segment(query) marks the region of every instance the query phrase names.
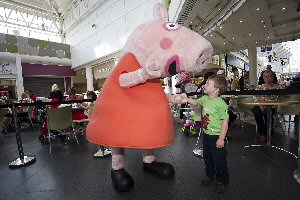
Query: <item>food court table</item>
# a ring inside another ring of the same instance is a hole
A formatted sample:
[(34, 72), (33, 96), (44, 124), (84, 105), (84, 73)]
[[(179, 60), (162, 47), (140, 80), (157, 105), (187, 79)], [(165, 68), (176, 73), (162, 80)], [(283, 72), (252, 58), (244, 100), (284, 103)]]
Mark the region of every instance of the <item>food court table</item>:
[(299, 141), (298, 139), (299, 144), (298, 149), (298, 155), (297, 164), (298, 168), (294, 171), (294, 174), (293, 174), (296, 181), (300, 184), (300, 114), (299, 112), (298, 119), (298, 133)]
[[(274, 148), (282, 151), (288, 153), (293, 156), (297, 159), (298, 168), (296, 169), (294, 173), (294, 177), (299, 184), (300, 184), (300, 123), (299, 124), (299, 130), (298, 128), (299, 134), (299, 141), (298, 152), (298, 156), (297, 156), (291, 152), (276, 146), (274, 146), (271, 144), (271, 140), (272, 122), (272, 106), (287, 105), (297, 104), (300, 103), (300, 101), (291, 101), (281, 102), (275, 101), (277, 102), (262, 101), (264, 102), (252, 102), (246, 103), (244, 104), (251, 105), (266, 106), (267, 116), (267, 145), (248, 145), (244, 146), (243, 150), (245, 150), (245, 148), (256, 147), (263, 147)], [(300, 112), (299, 115), (300, 117)], [(300, 122), (300, 118), (299, 121)]]

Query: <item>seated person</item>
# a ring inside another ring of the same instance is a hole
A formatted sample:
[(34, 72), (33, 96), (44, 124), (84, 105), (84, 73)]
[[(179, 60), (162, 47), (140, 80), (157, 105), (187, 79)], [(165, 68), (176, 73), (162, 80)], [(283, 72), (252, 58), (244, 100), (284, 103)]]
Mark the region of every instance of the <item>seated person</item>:
[[(72, 119), (75, 120), (88, 119), (88, 117), (85, 113), (84, 115), (85, 107), (80, 103), (76, 103), (72, 104), (73, 111), (72, 114)], [(69, 97), (66, 98), (66, 101), (75, 100), (82, 100), (83, 98), (82, 96), (76, 95), (76, 91), (75, 87), (73, 87), (69, 89), (68, 93)]]
[[(272, 71), (272, 66), (271, 65), (267, 65), (266, 70), (262, 71), (260, 77), (259, 78), (258, 85), (266, 84), (265, 83), (263, 76), (264, 72), (267, 71)], [(278, 80), (275, 74), (273, 81), (274, 84), (278, 84)]]
[(6, 104), (6, 101), (2, 99), (0, 99), (0, 105), (2, 105)]
[[(17, 112), (17, 117), (28, 117), (28, 114), (29, 106), (20, 106), (17, 111), (18, 113)], [(22, 93), (21, 96), (21, 101), (20, 99), (19, 103), (31, 103), (33, 102), (28, 96), (26, 93)]]
[(4, 101), (6, 103), (8, 100), (8, 98), (4, 92), (2, 92), (1, 94), (0, 92), (1, 96), (1, 101)]
[[(51, 103), (52, 102), (62, 101), (63, 99), (63, 95), (61, 91), (59, 90), (55, 90), (51, 92), (49, 98), (51, 99)], [(43, 127), (41, 129), (41, 136), (39, 136), (39, 138), (43, 144), (44, 140), (44, 136), (48, 134), (47, 119), (47, 117), (45, 117)], [(53, 108), (57, 108), (61, 105), (59, 104), (53, 104), (55, 105), (51, 105), (48, 107)]]
[[(88, 115), (86, 114), (85, 113), (85, 108), (84, 103), (73, 103), (72, 106), (72, 119), (75, 120), (79, 120), (88, 119)], [(69, 89), (68, 92), (69, 97), (66, 98), (66, 101), (75, 100), (81, 100), (83, 99), (83, 95), (76, 95), (76, 91), (75, 87), (73, 87)], [(80, 122), (79, 125), (80, 125), (79, 129), (79, 133), (83, 136), (84, 134), (82, 130), (83, 128), (83, 122)]]
[(29, 90), (25, 92), (27, 94), (28, 98), (29, 98), (33, 101), (36, 101), (37, 96), (33, 94), (34, 93), (30, 90)]
[(52, 87), (51, 91), (49, 95), (49, 99), (52, 99), (51, 102), (54, 102), (56, 98), (56, 101), (62, 101), (64, 97), (63, 93), (62, 92), (57, 85), (58, 84), (54, 84)]
[[(253, 114), (254, 114), (257, 125), (257, 129), (260, 136), (259, 140), (263, 142), (265, 142), (267, 138), (266, 139), (267, 133), (267, 118), (266, 107), (264, 106), (259, 106), (255, 105), (252, 109)], [(282, 86), (278, 84), (274, 84), (273, 81), (274, 81), (275, 73), (274, 72), (270, 70), (266, 70), (263, 75), (264, 80), (265, 84), (259, 85), (256, 88), (256, 90), (267, 90), (278, 89), (282, 89)], [(254, 101), (260, 102), (263, 101), (278, 101), (278, 96), (276, 95), (259, 95), (254, 97)], [(272, 111), (272, 115), (274, 114), (275, 110), (273, 107)], [(272, 121), (272, 126), (273, 124), (273, 119)]]
[(94, 91), (88, 91), (87, 94), (87, 99), (91, 99), (94, 101), (92, 102), (83, 102), (82, 104), (82, 108), (86, 109), (85, 110), (84, 114), (85, 113), (88, 117), (91, 113), (89, 113), (89, 111), (91, 104), (94, 104), (97, 98), (97, 96)]

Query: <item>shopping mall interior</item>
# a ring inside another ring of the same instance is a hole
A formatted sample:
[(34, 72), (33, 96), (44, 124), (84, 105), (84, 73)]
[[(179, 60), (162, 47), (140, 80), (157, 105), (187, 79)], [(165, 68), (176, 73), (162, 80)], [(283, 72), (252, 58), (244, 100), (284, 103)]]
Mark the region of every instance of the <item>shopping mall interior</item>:
[[(0, 196), (0, 200), (21, 199), (172, 199), (300, 199), (300, 0), (294, 0), (0, 0)], [(226, 106), (226, 118), (218, 116), (220, 123), (208, 115), (205, 106), (215, 103), (208, 91), (208, 82), (215, 81), (221, 76), (226, 82), (226, 91), (219, 98)], [(225, 150), (225, 164), (229, 174), (229, 184), (221, 178), (222, 169), (218, 168), (219, 150)], [(155, 157), (158, 162), (170, 163), (174, 174), (166, 178), (157, 171), (166, 165), (156, 165)], [(209, 176), (208, 148), (217, 150), (210, 154), (215, 176)], [(164, 130), (171, 133), (167, 142), (157, 145), (151, 140), (162, 140)], [(164, 31), (161, 35), (146, 26), (161, 22), (158, 31)], [(207, 147), (207, 138), (214, 138), (218, 136), (216, 145)], [(204, 95), (212, 99), (207, 104), (201, 100)], [(151, 84), (156, 85), (162, 97), (158, 95)], [(155, 132), (156, 136), (148, 136), (146, 132)], [(171, 59), (161, 61), (165, 54)], [(225, 143), (219, 148), (219, 138)], [(106, 142), (108, 138), (118, 144)], [(127, 139), (136, 143), (128, 145)], [(154, 156), (150, 152), (155, 147)], [(145, 164), (154, 164), (152, 168)]]

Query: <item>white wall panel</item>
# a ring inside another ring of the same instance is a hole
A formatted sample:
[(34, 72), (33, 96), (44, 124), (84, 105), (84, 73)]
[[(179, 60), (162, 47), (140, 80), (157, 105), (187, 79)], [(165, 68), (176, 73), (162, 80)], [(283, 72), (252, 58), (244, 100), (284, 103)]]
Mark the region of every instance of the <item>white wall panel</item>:
[[(162, 2), (165, 0), (107, 0), (100, 4), (98, 8), (97, 8), (66, 32), (66, 42), (71, 45), (72, 61), (72, 66), (75, 67), (82, 65), (116, 51), (122, 49), (129, 34), (140, 24), (147, 21), (153, 20), (153, 7), (156, 2)], [(93, 23), (97, 26), (92, 27)]]

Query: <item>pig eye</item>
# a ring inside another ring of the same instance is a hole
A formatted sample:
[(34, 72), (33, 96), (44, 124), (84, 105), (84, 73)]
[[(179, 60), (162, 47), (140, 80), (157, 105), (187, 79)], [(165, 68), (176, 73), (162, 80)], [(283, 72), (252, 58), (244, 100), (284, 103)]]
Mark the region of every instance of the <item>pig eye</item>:
[(178, 29), (179, 27), (179, 25), (175, 23), (171, 22), (167, 22), (164, 24), (164, 28), (168, 31), (173, 31)]

